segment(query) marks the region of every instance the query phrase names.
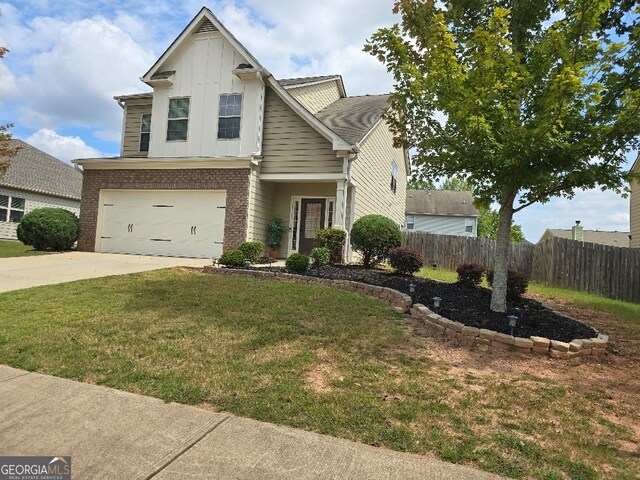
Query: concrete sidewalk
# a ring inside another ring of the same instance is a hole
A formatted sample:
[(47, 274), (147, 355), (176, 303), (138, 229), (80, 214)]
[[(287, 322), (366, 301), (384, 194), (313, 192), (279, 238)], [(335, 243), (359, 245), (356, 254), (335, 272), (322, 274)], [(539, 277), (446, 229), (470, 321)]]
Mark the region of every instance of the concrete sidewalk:
[(211, 260), (167, 257), (160, 257), (82, 252), (69, 252), (27, 257), (0, 258), (0, 292), (23, 289), (37, 286), (63, 283), (85, 279), (127, 274), (179, 266), (188, 266), (199, 267), (211, 264)]
[(494, 475), (416, 455), (406, 454), (294, 429), (209, 411), (106, 388), (0, 366), (0, 455), (23, 455), (72, 456), (72, 472), (75, 479), (338, 479), (438, 479), (442, 480), (497, 479)]

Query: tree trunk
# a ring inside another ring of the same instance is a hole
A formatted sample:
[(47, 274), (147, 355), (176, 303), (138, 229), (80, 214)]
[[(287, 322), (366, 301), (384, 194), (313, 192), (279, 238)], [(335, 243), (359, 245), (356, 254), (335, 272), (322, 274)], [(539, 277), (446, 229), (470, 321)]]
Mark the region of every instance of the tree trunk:
[(508, 193), (503, 200), (499, 212), (499, 224), (497, 237), (491, 303), (490, 307), (492, 311), (505, 313), (507, 309), (506, 299), (507, 293), (507, 274), (509, 263), (510, 237), (513, 212), (513, 202), (515, 198), (515, 193)]

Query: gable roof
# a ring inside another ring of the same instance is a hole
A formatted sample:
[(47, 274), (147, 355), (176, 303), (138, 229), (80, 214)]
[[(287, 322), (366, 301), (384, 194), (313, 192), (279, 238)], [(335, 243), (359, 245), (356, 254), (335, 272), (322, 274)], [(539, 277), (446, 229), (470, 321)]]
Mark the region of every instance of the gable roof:
[(470, 191), (433, 190), (407, 190), (406, 205), (406, 214), (413, 214), (437, 215), (450, 216), (471, 216), (475, 217), (479, 216), (479, 212), (475, 207), (473, 203), (474, 199)]
[(284, 88), (291, 87), (301, 86), (316, 83), (321, 83), (326, 81), (335, 80), (342, 80), (341, 75), (326, 75), (324, 76), (320, 76), (306, 77), (283, 79), (277, 81), (281, 84)]
[(17, 153), (9, 159), (10, 166), (4, 177), (0, 177), (0, 185), (11, 188), (77, 200), (80, 200), (82, 185), (82, 173), (73, 167), (19, 139), (12, 139), (10, 143), (11, 147), (19, 147)]
[(355, 144), (361, 141), (381, 119), (384, 112), (389, 108), (388, 101), (389, 95), (366, 95), (368, 96), (348, 97), (339, 99), (322, 110), (316, 113), (316, 117), (342, 138), (351, 144)]
[[(583, 242), (592, 243), (610, 246), (628, 248), (630, 244), (629, 236), (630, 232), (607, 231), (591, 230), (584, 229), (583, 232)], [(572, 239), (572, 229), (547, 229), (542, 236), (540, 240), (552, 237), (567, 239)]]

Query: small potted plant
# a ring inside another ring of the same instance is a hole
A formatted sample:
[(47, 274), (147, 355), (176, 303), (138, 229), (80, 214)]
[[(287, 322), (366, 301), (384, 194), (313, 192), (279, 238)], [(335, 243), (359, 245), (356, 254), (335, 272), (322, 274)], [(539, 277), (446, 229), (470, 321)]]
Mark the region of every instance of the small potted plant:
[(270, 248), (269, 254), (272, 259), (276, 259), (278, 255), (278, 250), (280, 246), (284, 232), (284, 226), (281, 218), (277, 215), (273, 217), (273, 218), (268, 228), (268, 235), (269, 239), (268, 243)]

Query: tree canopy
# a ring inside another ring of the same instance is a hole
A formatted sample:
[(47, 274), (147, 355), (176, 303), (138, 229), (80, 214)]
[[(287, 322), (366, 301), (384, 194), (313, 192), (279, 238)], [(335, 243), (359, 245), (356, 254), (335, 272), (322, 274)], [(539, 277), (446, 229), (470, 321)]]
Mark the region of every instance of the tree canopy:
[[(12, 127), (11, 123), (6, 125), (0, 125), (0, 180), (8, 169), (10, 165), (10, 161), (9, 158), (17, 152), (16, 148), (12, 147), (10, 143), (12, 136), (8, 130)], [(0, 59), (4, 57), (9, 50), (6, 47), (0, 46)]]
[(395, 90), (390, 99), (393, 113), (385, 116), (395, 134), (396, 145), (415, 149), (413, 159), (422, 175), (432, 178), (456, 176), (472, 183), (479, 205), (499, 204), (499, 228), (491, 309), (506, 312), (506, 277), (512, 214), (536, 202), (546, 202), (555, 196), (572, 197), (576, 189), (602, 188), (623, 192), (627, 181), (626, 154), (637, 147), (640, 130), (639, 49), (638, 4), (628, 0), (542, 0), (533, 2), (520, 0), (396, 0), (394, 10), (400, 17), (400, 23), (375, 33), (364, 48), (387, 66), (395, 81)]

